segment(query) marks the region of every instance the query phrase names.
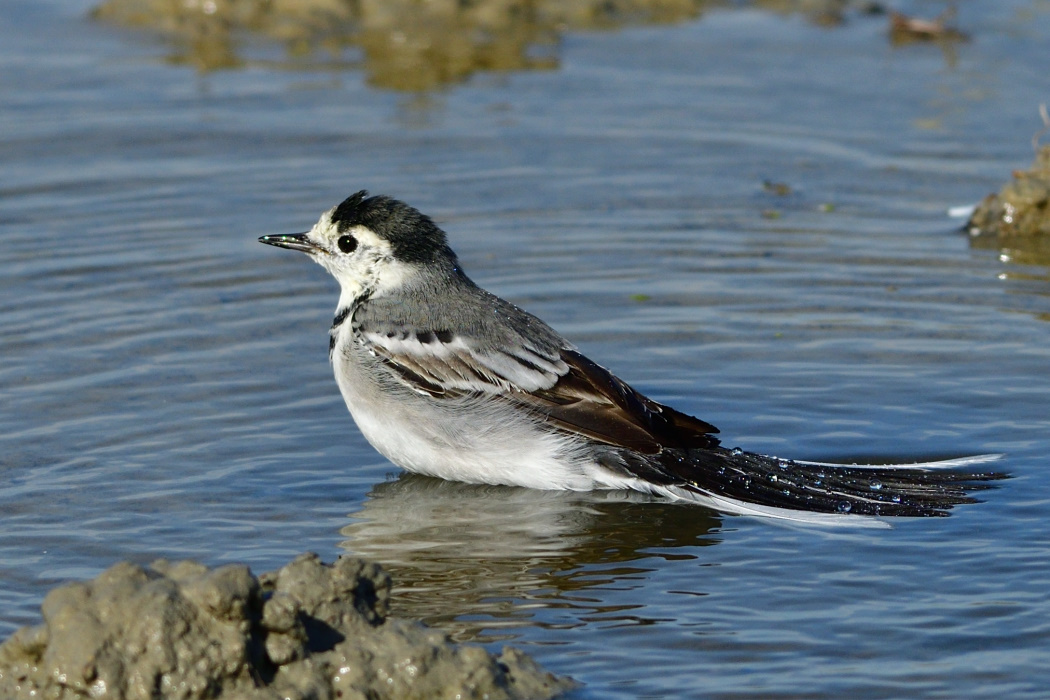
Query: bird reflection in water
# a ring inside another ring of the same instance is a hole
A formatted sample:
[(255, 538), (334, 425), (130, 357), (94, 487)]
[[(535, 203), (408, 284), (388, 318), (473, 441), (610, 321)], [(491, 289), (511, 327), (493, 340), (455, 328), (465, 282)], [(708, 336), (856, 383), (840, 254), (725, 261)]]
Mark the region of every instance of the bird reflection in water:
[(667, 560), (694, 559), (698, 547), (717, 543), (721, 519), (713, 512), (692, 504), (668, 502), (639, 493), (623, 491), (550, 491), (459, 483), (404, 473), (396, 479), (377, 485), (341, 532), (347, 539), (340, 544), (348, 553), (378, 560), (393, 575), (395, 592), (392, 614), (417, 619), (450, 634), (456, 641), (490, 642), (514, 639), (517, 627), (570, 628), (593, 622), (605, 624), (652, 624), (640, 611), (645, 605), (612, 605), (587, 591), (610, 587), (634, 586)]

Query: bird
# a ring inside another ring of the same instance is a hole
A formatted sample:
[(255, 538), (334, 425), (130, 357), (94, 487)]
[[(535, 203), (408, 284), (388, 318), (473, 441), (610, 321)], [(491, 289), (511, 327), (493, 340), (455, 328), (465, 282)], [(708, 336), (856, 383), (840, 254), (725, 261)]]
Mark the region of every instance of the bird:
[(847, 465), (784, 459), (722, 446), (716, 426), (651, 399), (581, 353), (577, 347), (537, 317), (476, 285), (465, 273), (444, 232), (433, 219), (398, 199), (361, 190), (325, 212), (307, 233), (263, 235), (259, 242), (307, 254), (339, 281), (340, 293), (329, 335), (329, 357), (340, 392), (361, 433), (378, 452), (406, 471), (454, 481), (544, 489), (629, 489), (665, 498), (694, 502), (725, 514), (761, 516), (803, 523), (884, 525), (887, 517), (945, 516), (956, 505), (979, 502), (973, 493), (987, 489), (1007, 474), (975, 468), (1002, 455), (984, 455), (905, 465)]

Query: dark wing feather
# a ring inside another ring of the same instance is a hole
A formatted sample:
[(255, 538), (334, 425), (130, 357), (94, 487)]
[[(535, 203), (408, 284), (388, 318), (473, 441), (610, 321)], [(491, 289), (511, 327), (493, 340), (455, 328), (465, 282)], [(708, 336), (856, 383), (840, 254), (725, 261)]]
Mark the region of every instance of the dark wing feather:
[(667, 448), (713, 448), (720, 443), (712, 434), (718, 432), (716, 427), (647, 398), (603, 368), (574, 350), (564, 350), (561, 357), (568, 370), (552, 387), (531, 392), (514, 391), (505, 397), (545, 417), (547, 421), (566, 431), (578, 433), (601, 443), (645, 454), (656, 454)]

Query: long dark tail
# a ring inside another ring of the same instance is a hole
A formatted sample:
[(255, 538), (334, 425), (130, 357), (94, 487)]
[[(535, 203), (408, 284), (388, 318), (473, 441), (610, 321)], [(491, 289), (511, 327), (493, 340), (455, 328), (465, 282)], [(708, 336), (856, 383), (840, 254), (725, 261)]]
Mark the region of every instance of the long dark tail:
[[(648, 458), (649, 473), (643, 475), (676, 495), (707, 503), (725, 512), (758, 514), (805, 522), (828, 522), (827, 516), (847, 515), (905, 517), (946, 516), (954, 506), (980, 502), (973, 494), (995, 487), (991, 482), (1009, 477), (1006, 473), (974, 468), (1000, 459), (1001, 455), (986, 455), (907, 465), (852, 465), (819, 463), (783, 459), (717, 446), (712, 449), (670, 450)], [(807, 517), (805, 513), (824, 514), (820, 517)]]

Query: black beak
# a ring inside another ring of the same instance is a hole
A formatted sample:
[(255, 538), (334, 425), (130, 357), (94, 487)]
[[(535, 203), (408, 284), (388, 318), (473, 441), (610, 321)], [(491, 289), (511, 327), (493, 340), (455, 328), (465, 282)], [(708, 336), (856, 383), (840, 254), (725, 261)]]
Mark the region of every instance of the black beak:
[(262, 243), (288, 249), (300, 251), (306, 253), (315, 253), (324, 250), (307, 239), (307, 233), (299, 233), (297, 234), (264, 235), (257, 240)]

